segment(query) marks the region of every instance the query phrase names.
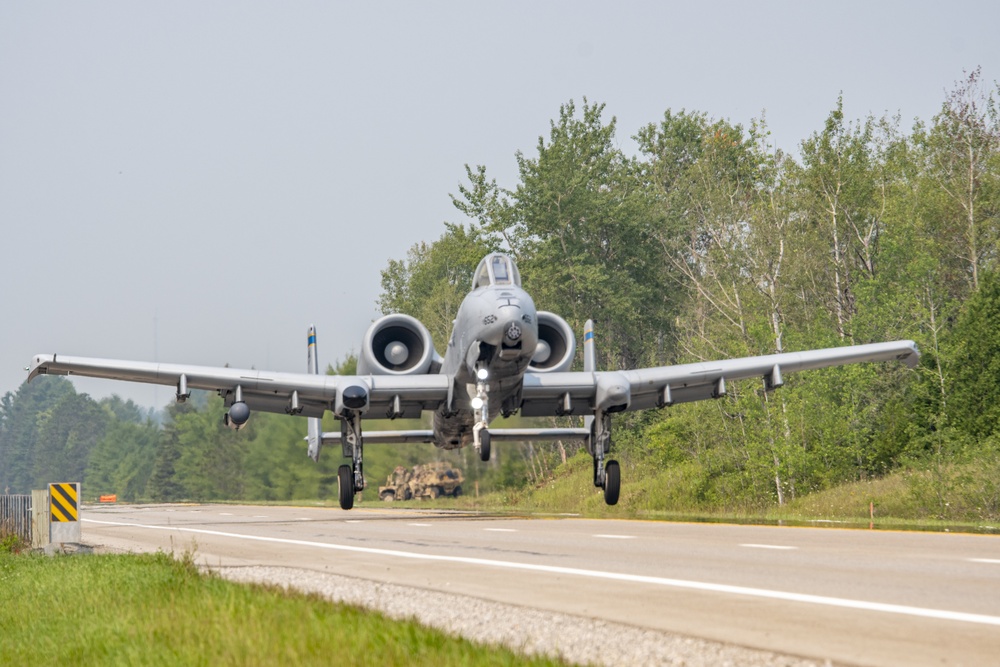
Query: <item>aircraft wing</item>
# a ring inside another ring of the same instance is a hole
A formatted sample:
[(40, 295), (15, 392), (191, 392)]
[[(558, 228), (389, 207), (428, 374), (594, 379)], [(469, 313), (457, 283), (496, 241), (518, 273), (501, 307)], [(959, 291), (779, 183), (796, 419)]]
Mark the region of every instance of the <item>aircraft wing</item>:
[(172, 386), (182, 395), (193, 389), (217, 391), (229, 406), (235, 400), (236, 388), (240, 388), (242, 399), (253, 410), (281, 413), (289, 412), (312, 417), (322, 417), (324, 411), (331, 408), (341, 387), (361, 383), (368, 387), (370, 412), (373, 416), (393, 408), (399, 417), (418, 417), (422, 409), (433, 409), (448, 398), (448, 379), (438, 375), (353, 377), (274, 372), (231, 368), (143, 362), (55, 355), (35, 355), (29, 368), (28, 381), (40, 375), (71, 375)]
[[(362, 383), (368, 387), (371, 417), (392, 412), (398, 417), (418, 417), (422, 410), (433, 410), (448, 398), (449, 382), (447, 376), (434, 374), (406, 375), (332, 376), (213, 367), (36, 354), (29, 369), (29, 380), (42, 374), (71, 375), (173, 386), (180, 395), (193, 388), (218, 392), (229, 406), (235, 399), (237, 386), (250, 409), (318, 417), (332, 407), (342, 385)], [(586, 414), (599, 404), (609, 402), (608, 396), (627, 395), (628, 411), (706, 399), (725, 393), (725, 381), (757, 377), (765, 378), (771, 386), (780, 386), (784, 373), (855, 363), (899, 360), (914, 368), (920, 356), (913, 340), (882, 343), (622, 371), (526, 373), (523, 382), (521, 413), (526, 416), (549, 416), (569, 413)], [(400, 436), (395, 442), (424, 441), (426, 434)], [(536, 438), (548, 438), (543, 429), (531, 429)], [(514, 440), (532, 435), (523, 430), (508, 438)], [(553, 434), (551, 439), (570, 439), (574, 434)], [(368, 431), (365, 438), (375, 436), (376, 431)]]
[(604, 372), (526, 373), (522, 395), (522, 414), (526, 416), (543, 416), (566, 413), (568, 407), (584, 405), (573, 410), (577, 414), (585, 414), (597, 404), (604, 401), (617, 406), (609, 396), (628, 395), (627, 410), (638, 410), (678, 403), (708, 399), (725, 394), (725, 381), (761, 377), (772, 387), (781, 386), (784, 373), (857, 363), (900, 360), (914, 369), (919, 361), (919, 353), (914, 341), (903, 340), (891, 342), (842, 347), (660, 367)]

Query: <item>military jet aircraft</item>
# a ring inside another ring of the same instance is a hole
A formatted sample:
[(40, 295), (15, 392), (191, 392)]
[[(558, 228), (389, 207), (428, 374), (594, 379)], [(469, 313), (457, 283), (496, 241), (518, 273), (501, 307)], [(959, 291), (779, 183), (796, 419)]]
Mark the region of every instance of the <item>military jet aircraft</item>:
[[(315, 328), (308, 329), (308, 373), (289, 373), (37, 354), (29, 367), (29, 381), (40, 375), (75, 375), (175, 386), (177, 401), (184, 401), (192, 388), (217, 391), (228, 409), (223, 421), (234, 430), (245, 426), (253, 409), (308, 417), (308, 454), (317, 461), (322, 445), (338, 443), (351, 463), (339, 466), (339, 503), (344, 510), (353, 508), (355, 497), (366, 485), (363, 474), (363, 446), (365, 442), (431, 442), (447, 450), (472, 445), (484, 462), (490, 459), (492, 441), (569, 440), (582, 441), (593, 458), (593, 480), (610, 506), (617, 503), (620, 491), (620, 466), (610, 458), (612, 414), (725, 396), (727, 380), (760, 377), (769, 390), (782, 386), (784, 373), (853, 363), (899, 360), (914, 368), (920, 356), (914, 342), (908, 340), (688, 364), (617, 371), (596, 370), (593, 325), (588, 321), (584, 333), (584, 371), (570, 372), (576, 349), (575, 336), (566, 321), (551, 312), (537, 311), (530, 295), (523, 289), (515, 261), (501, 252), (484, 257), (474, 275), (472, 290), (460, 305), (443, 358), (435, 351), (428, 329), (411, 315), (391, 314), (376, 320), (365, 333), (355, 376), (319, 375)], [(585, 415), (583, 428), (494, 429), (489, 425), (499, 415), (509, 416), (519, 411), (525, 416)], [(364, 418), (416, 418), (423, 411), (433, 411), (432, 430), (361, 432)], [(340, 433), (322, 433), (319, 420), (328, 409), (340, 422)]]

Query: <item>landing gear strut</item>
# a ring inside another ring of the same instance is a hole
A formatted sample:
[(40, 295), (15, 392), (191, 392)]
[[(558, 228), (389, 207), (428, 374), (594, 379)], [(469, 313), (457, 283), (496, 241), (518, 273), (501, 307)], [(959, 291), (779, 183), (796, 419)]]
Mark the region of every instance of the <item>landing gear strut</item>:
[(491, 454), (491, 440), (488, 428), (489, 414), (489, 386), (486, 380), (489, 372), (483, 367), (477, 369), (476, 396), (472, 401), (472, 406), (476, 413), (478, 418), (473, 428), (473, 438), (474, 446), (480, 457), (481, 461), (489, 461)]
[(589, 446), (594, 462), (594, 486), (603, 489), (606, 504), (610, 506), (615, 505), (618, 501), (620, 493), (620, 466), (616, 460), (606, 460), (605, 456), (611, 451), (611, 416), (603, 412), (598, 412), (591, 425), (591, 434)]
[(342, 509), (349, 510), (353, 508), (355, 496), (365, 488), (365, 482), (363, 474), (363, 442), (360, 413), (349, 411), (341, 419), (341, 440), (343, 455), (352, 459), (353, 465), (341, 465), (338, 470), (339, 500)]

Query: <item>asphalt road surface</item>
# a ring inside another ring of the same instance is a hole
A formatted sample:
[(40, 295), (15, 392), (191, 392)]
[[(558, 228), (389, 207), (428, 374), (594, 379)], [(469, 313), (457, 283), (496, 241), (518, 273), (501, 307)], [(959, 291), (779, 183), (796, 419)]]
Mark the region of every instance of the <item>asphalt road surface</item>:
[(82, 511), (84, 543), (134, 551), (193, 551), (199, 563), (214, 567), (255, 565), (289, 567), (437, 591), (673, 633), (786, 654), (855, 665), (1000, 665), (1000, 536), (578, 519), (573, 517), (513, 518), (395, 508), (342, 510), (326, 508), (204, 505), (158, 505), (154, 506), (88, 506)]

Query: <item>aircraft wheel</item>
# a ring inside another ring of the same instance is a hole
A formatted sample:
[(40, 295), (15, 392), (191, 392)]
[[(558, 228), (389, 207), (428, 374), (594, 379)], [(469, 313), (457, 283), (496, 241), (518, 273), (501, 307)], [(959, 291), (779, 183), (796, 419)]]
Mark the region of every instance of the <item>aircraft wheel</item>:
[(339, 494), (339, 500), (341, 508), (345, 510), (349, 510), (353, 508), (355, 492), (354, 483), (354, 475), (351, 466), (345, 464), (340, 466), (338, 470)]
[(606, 462), (605, 469), (604, 493), (606, 504), (610, 506), (614, 505), (618, 502), (620, 490), (620, 468), (617, 460), (610, 460)]
[(490, 460), (491, 452), (491, 442), (489, 430), (483, 429), (480, 433), (480, 442), (481, 446), (480, 451), (480, 460), (486, 462)]
[(458, 497), (462, 494), (462, 490), (461, 486), (456, 486), (458, 487), (455, 487), (452, 493), (453, 498), (454, 497)]

